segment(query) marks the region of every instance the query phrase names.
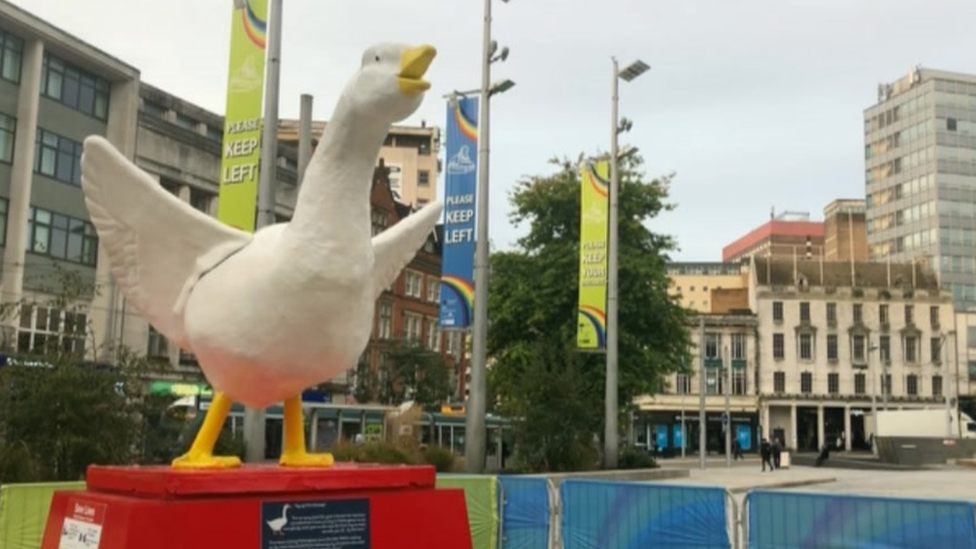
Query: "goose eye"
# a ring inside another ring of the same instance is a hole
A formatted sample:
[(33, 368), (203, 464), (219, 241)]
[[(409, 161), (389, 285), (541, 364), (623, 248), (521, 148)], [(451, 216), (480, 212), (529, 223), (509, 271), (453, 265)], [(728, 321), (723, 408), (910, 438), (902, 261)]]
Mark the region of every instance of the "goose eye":
[(375, 56), (375, 60), (376, 62), (380, 62), (380, 56), (376, 55), (378, 56)]

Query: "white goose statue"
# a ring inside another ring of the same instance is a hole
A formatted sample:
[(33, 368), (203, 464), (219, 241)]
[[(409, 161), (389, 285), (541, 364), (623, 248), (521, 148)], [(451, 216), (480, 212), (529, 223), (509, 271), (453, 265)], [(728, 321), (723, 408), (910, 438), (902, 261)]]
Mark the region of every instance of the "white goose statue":
[(198, 211), (164, 190), (157, 181), (124, 157), (103, 137), (86, 138), (82, 159), (82, 185), (92, 221), (109, 260), (113, 276), (129, 303), (170, 341), (194, 353), (216, 393), (191, 449), (172, 463), (175, 468), (224, 468), (240, 466), (238, 457), (213, 455), (214, 446), (233, 401), (258, 409), (284, 401), (284, 442), (280, 465), (303, 467), (333, 465), (332, 455), (306, 453), (302, 413), (301, 392), (354, 366), (367, 344), (372, 329), (375, 299), (392, 283), (433, 230), (440, 217), (442, 203), (434, 201), (377, 236), (371, 236), (370, 195), (375, 163), (391, 124), (405, 119), (418, 108), (430, 84), (422, 78), (437, 52), (433, 47), (380, 44), (366, 50), (361, 67), (346, 87), (305, 172), (292, 220), (260, 229), (252, 234), (232, 228)]

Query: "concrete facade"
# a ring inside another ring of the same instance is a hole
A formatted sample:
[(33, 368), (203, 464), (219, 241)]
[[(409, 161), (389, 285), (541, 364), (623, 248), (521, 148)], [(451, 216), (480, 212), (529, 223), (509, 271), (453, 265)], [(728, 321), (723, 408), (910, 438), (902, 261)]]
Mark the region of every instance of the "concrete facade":
[(976, 306), (976, 76), (916, 67), (893, 83), (879, 85), (878, 102), (864, 111), (864, 140), (866, 164), (867, 229), (871, 259), (899, 261), (922, 259), (929, 261), (941, 280), (950, 290), (958, 308)]
[[(704, 342), (700, 341), (697, 324), (689, 326), (693, 341), (704, 346), (708, 422), (720, 421), (724, 406), (724, 382), (717, 376), (727, 361), (726, 346), (741, 347), (732, 357), (733, 372), (742, 367), (744, 392), (734, 382), (731, 396), (733, 432), (737, 434), (757, 425), (752, 434), (753, 445), (760, 437), (776, 437), (791, 449), (814, 450), (827, 441), (849, 449), (868, 449), (863, 426), (863, 414), (873, 409), (918, 409), (944, 406), (946, 393), (952, 397), (968, 388), (967, 368), (957, 368), (953, 339), (960, 330), (949, 292), (941, 290), (936, 275), (923, 264), (890, 264), (789, 259), (753, 258), (748, 274), (748, 306), (731, 314), (702, 315), (706, 322)], [(700, 365), (697, 352), (688, 372), (673, 375), (659, 394), (638, 398), (638, 440), (657, 440), (675, 446), (674, 428), (680, 429), (682, 411), (689, 431), (698, 422)], [(724, 446), (720, 425), (709, 432), (709, 451), (720, 451)], [(697, 451), (698, 436), (688, 432), (688, 451)]]
[[(4, 229), (3, 276), (0, 282), (0, 298), (7, 304), (29, 301), (36, 303), (3, 320), (3, 346), (8, 351), (28, 352), (54, 343), (70, 346), (80, 354), (106, 339), (114, 302), (107, 267), (88, 217), (80, 187), (80, 142), (90, 134), (103, 135), (131, 159), (134, 153), (140, 75), (137, 69), (73, 37), (9, 3), (0, 1), (0, 29), (2, 33), (0, 81), (0, 114), (8, 123), (5, 137), (13, 139), (13, 152), (0, 174), (0, 189), (5, 210)], [(42, 290), (61, 280), (58, 270), (68, 270), (86, 282), (109, 287), (89, 306), (75, 310), (45, 305)]]
[(954, 341), (954, 363), (960, 370), (960, 378), (961, 388), (960, 393), (970, 395), (976, 394), (976, 310), (959, 311), (955, 312)]
[(795, 219), (786, 219), (785, 217), (773, 218), (727, 245), (722, 249), (722, 261), (727, 262), (739, 262), (754, 257), (791, 257), (810, 258), (823, 256), (824, 250), (824, 222), (809, 220), (809, 215), (804, 213)]
[(713, 294), (714, 290), (737, 289), (746, 288), (748, 284), (747, 269), (741, 263), (727, 262), (683, 262), (668, 264), (667, 271), (670, 279), (669, 294), (678, 297), (682, 306), (689, 309), (704, 313), (712, 312)]
[(824, 249), (823, 256), (826, 261), (854, 261), (863, 262), (869, 260), (866, 226), (866, 201), (862, 199), (839, 199), (833, 201), (824, 208)]

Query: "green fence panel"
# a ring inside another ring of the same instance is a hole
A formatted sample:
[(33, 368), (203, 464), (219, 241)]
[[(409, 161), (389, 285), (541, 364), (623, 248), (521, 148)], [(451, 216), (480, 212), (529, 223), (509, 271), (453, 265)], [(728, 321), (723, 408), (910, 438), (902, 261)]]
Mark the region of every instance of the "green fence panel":
[(498, 542), (499, 521), (498, 506), (498, 482), (496, 476), (444, 474), (437, 476), (436, 487), (441, 488), (460, 488), (464, 490), (473, 549), (496, 549)]
[(60, 490), (85, 490), (85, 482), (63, 482), (61, 483), (41, 483), (7, 484), (0, 486), (0, 549), (38, 549), (41, 543), (54, 492)]

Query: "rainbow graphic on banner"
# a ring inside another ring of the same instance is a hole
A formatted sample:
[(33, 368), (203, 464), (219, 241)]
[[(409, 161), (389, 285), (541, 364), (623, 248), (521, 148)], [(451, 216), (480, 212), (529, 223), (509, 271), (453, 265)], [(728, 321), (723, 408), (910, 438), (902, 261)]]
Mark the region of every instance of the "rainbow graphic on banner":
[(478, 163), (478, 129), (477, 125), (478, 99), (463, 97), (449, 102), (447, 108), (447, 123), (445, 141), (446, 155), (442, 275), (439, 323), (443, 329), (463, 329), (469, 327), (472, 321), (474, 302), (474, 286), (473, 281), (475, 246), (475, 219)]
[(594, 164), (584, 163), (581, 170), (579, 288), (577, 347), (586, 350), (602, 350), (606, 345), (607, 256), (609, 220), (608, 180), (609, 164), (605, 159)]
[(259, 48), (264, 49), (266, 46), (266, 32), (267, 34), (266, 22), (252, 6), (252, 0), (244, 0), (241, 14), (244, 31), (252, 43)]

